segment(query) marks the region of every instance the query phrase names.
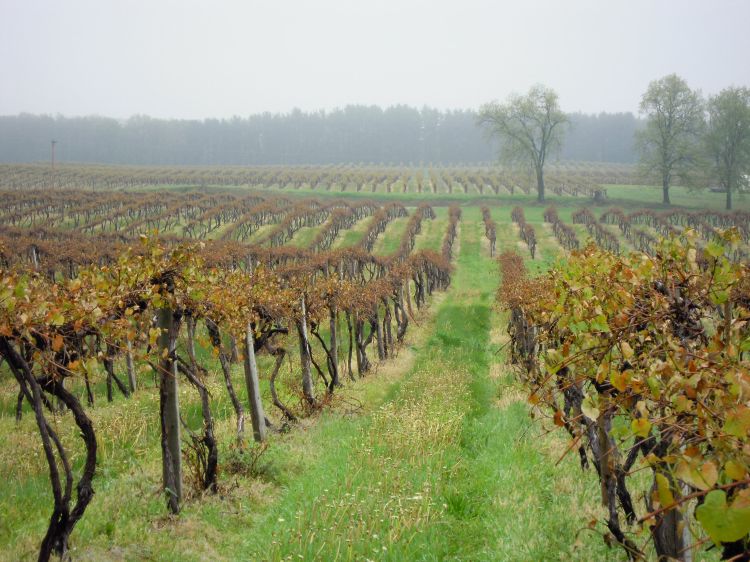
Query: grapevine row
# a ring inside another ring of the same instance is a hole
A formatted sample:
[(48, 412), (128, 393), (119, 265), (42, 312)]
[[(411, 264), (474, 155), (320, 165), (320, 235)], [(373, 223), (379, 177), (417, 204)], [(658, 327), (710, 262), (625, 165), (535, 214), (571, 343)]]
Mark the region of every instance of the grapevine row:
[[(737, 230), (727, 230), (715, 244), (705, 246), (699, 261), (694, 232), (658, 241), (657, 250), (647, 260), (638, 252), (625, 257), (593, 246), (572, 254), (566, 267), (534, 280), (527, 277), (519, 256), (503, 254), (500, 259), (503, 282), (498, 297), (510, 314), (511, 356), (538, 412), (570, 435), (570, 450), (577, 451), (582, 469), (594, 470), (600, 483), (599, 492), (607, 513), (604, 523), (605, 540), (620, 546), (629, 559), (640, 560), (652, 554), (660, 559), (684, 559), (685, 554), (709, 540), (721, 547), (722, 559), (742, 560), (748, 556), (750, 521), (744, 518), (750, 498), (750, 409), (745, 395), (750, 377), (750, 331), (745, 320), (750, 313), (750, 269), (730, 260), (732, 247), (741, 239)], [(650, 546), (641, 542), (642, 535), (650, 537)], [(648, 482), (638, 475), (648, 473)]]

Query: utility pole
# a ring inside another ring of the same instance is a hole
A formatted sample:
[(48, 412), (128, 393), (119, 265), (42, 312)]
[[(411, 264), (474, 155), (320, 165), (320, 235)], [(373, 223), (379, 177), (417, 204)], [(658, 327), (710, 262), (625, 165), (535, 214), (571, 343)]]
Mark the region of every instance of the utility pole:
[(54, 174), (55, 154), (55, 146), (57, 143), (57, 141), (53, 139), (51, 142), (51, 187), (54, 188)]

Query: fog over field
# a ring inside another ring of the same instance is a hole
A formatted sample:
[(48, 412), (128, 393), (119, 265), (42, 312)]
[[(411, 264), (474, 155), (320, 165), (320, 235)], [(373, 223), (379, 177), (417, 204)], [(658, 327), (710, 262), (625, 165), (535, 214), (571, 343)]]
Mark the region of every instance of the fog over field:
[(377, 3), (345, 0), (264, 2), (256, 1), (158, 1), (98, 2), (94, 1), (4, 0), (0, 2), (0, 116), (22, 112), (69, 115), (103, 115), (123, 119), (139, 113), (161, 118), (223, 118), (266, 112), (287, 112), (296, 107), (309, 111), (358, 104), (429, 106), (440, 109), (475, 108), (488, 100), (505, 98), (511, 91), (524, 92), (534, 83), (543, 82), (559, 92), (561, 107), (570, 112), (636, 112), (641, 94), (652, 79), (674, 72), (705, 94), (717, 93), (722, 87), (750, 83), (750, 67), (745, 56), (750, 50), (750, 3), (740, 0), (713, 2), (690, 0), (601, 2), (596, 0), (512, 2), (470, 0), (462, 2), (385, 0)]
[(750, 562), (750, 0), (118, 0), (0, 0), (0, 561), (445, 561)]

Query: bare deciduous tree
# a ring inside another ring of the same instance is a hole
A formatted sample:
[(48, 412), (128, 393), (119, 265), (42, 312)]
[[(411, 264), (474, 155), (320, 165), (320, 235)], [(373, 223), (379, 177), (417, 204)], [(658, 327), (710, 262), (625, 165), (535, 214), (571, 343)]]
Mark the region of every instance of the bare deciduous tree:
[(498, 137), (501, 142), (501, 160), (513, 164), (522, 164), (530, 166), (536, 174), (537, 183), (538, 201), (544, 201), (544, 165), (550, 152), (560, 148), (565, 125), (569, 118), (559, 109), (557, 92), (540, 84), (532, 87), (526, 95), (511, 95), (506, 103), (491, 102), (481, 106), (478, 117), (478, 123), (486, 128), (490, 135)]
[(663, 203), (667, 205), (671, 204), (669, 190), (674, 178), (678, 178), (685, 184), (689, 186), (691, 174), (698, 168), (699, 154), (699, 140), (704, 123), (703, 110), (703, 103), (700, 92), (691, 90), (685, 81), (674, 73), (659, 80), (651, 82), (640, 103), (640, 111), (647, 116), (646, 126), (636, 134), (636, 142), (640, 155), (641, 168), (645, 177), (657, 177), (661, 180), (663, 192)]

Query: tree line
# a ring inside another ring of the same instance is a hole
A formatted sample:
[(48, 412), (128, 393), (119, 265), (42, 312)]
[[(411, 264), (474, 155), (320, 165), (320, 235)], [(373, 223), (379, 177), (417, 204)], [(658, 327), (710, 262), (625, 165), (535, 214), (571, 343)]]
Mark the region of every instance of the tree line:
[[(443, 111), (427, 107), (420, 109), (403, 105), (388, 107), (352, 105), (328, 112), (305, 112), (298, 110), (285, 114), (267, 113), (229, 119), (167, 120), (138, 115), (123, 121), (103, 116), (72, 117), (24, 114), (0, 117), (0, 162), (25, 162), (50, 161), (51, 140), (56, 140), (55, 155), (57, 161), (152, 165), (251, 165), (363, 163), (386, 164), (451, 164), (495, 161), (498, 148), (476, 125), (477, 113), (472, 110)], [(597, 115), (574, 113), (567, 116), (572, 126), (558, 156), (564, 160), (632, 163), (637, 160), (632, 139), (641, 121), (631, 113), (602, 113)]]
[[(691, 89), (685, 80), (674, 73), (650, 83), (640, 102), (640, 113), (646, 117), (643, 126), (634, 131), (634, 140), (643, 184), (661, 184), (664, 205), (670, 205), (670, 186), (677, 184), (690, 187), (714, 187), (726, 193), (726, 209), (732, 209), (732, 194), (750, 185), (750, 88), (731, 86), (705, 100), (700, 91)], [(503, 103), (495, 101), (482, 105), (477, 117), (477, 123), (499, 142), (501, 159), (508, 164), (524, 167), (536, 176), (539, 203), (545, 200), (544, 166), (550, 156), (562, 152), (566, 145), (563, 141), (573, 122), (559, 107), (557, 92), (538, 83), (524, 95), (513, 94)]]

